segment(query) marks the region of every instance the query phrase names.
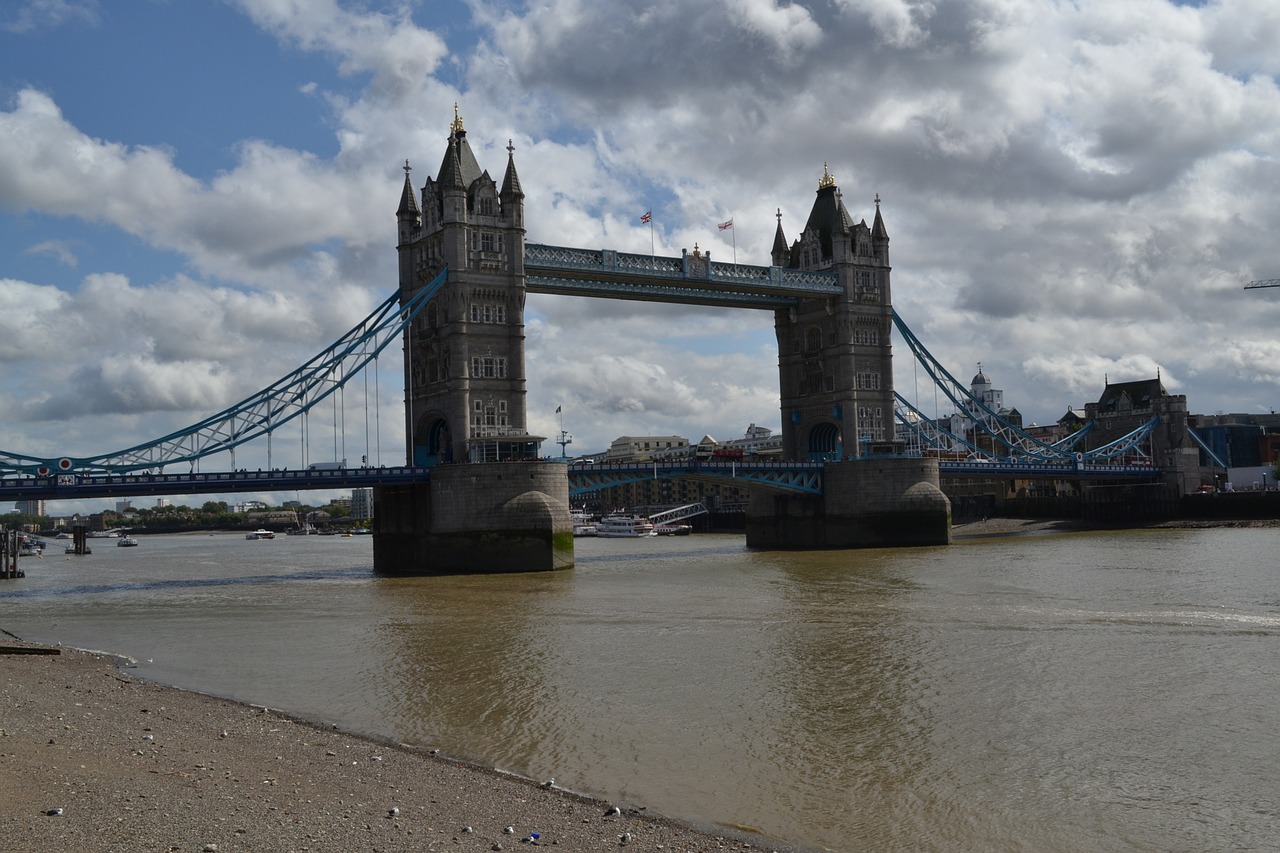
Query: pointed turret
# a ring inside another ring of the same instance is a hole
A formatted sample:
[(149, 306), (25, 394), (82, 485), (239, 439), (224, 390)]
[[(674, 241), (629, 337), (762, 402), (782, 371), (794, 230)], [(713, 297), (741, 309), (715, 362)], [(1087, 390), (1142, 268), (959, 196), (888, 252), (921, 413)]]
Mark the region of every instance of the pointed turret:
[(824, 174), (819, 184), (815, 201), (804, 230), (816, 233), (821, 247), (822, 259), (827, 260), (833, 259), (833, 237), (847, 235), (849, 228), (849, 222), (833, 176), (829, 172), (826, 164), (824, 164)]
[(875, 197), (876, 212), (872, 228), (873, 253), (884, 262), (888, 263), (888, 251), (889, 237), (880, 210), (881, 199), (878, 192)]
[(416, 225), (420, 220), (420, 213), (415, 194), (410, 179), (411, 167), (407, 159), (404, 166), (405, 177), (401, 200), (397, 212), (397, 217), (402, 221), (411, 221)]
[(781, 213), (779, 208), (776, 214), (777, 222), (771, 255), (773, 265), (778, 266), (788, 266), (790, 257), (790, 250), (781, 223)]
[(509, 156), (506, 170), (500, 193), (500, 197), (505, 201), (509, 198), (514, 199), (524, 197), (514, 162), (514, 147), (510, 139), (507, 148)]

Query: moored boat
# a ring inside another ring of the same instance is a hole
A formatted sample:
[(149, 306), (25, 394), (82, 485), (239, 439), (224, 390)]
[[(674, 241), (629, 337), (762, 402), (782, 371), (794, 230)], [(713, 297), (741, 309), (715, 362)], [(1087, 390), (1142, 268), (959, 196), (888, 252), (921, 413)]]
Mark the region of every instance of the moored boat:
[(673, 523), (663, 523), (655, 526), (655, 531), (657, 535), (689, 535), (692, 531), (692, 525)]
[(596, 536), (604, 538), (634, 538), (657, 535), (654, 526), (646, 517), (632, 515), (611, 515), (600, 520), (596, 525)]
[(597, 526), (592, 516), (582, 509), (570, 508), (570, 515), (572, 523), (572, 528), (574, 537), (588, 537), (597, 535)]

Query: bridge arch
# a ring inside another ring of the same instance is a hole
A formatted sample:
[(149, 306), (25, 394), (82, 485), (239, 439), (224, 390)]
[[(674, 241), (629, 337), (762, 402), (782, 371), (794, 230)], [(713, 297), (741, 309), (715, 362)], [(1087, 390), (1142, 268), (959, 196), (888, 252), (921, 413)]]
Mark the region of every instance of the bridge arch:
[(414, 432), (415, 440), (413, 451), (413, 465), (421, 467), (431, 467), (439, 464), (453, 461), (452, 445), (450, 439), (451, 433), (447, 419), (438, 412), (430, 412), (423, 416)]
[(807, 455), (810, 460), (838, 460), (841, 455), (841, 443), (839, 426), (835, 423), (830, 421), (820, 421), (815, 423), (810, 427), (807, 439)]

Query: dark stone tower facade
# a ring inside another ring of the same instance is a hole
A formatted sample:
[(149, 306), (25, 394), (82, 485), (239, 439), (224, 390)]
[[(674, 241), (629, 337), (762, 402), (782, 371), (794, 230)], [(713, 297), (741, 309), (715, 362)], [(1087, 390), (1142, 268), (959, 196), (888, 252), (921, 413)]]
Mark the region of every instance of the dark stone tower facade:
[(773, 264), (793, 269), (835, 271), (845, 293), (840, 298), (803, 300), (797, 308), (776, 311), (775, 328), (778, 342), (782, 428), (785, 458), (797, 459), (849, 459), (894, 449), (894, 402), (890, 336), (892, 327), (889, 240), (877, 199), (873, 226), (851, 220), (833, 176), (824, 168), (813, 206), (799, 239), (788, 246), (779, 217), (772, 253)]
[(405, 300), (430, 283), (447, 267), (448, 279), (406, 333), (405, 362), (407, 456), (410, 464), (429, 465), (455, 461), (496, 461), (536, 457), (541, 439), (527, 434), (524, 360), (525, 246), (524, 201), (510, 144), (505, 174), (501, 187), (479, 167), (456, 111), (438, 174), (423, 185), (420, 204), (410, 180), (408, 163), (397, 219), (400, 287)]

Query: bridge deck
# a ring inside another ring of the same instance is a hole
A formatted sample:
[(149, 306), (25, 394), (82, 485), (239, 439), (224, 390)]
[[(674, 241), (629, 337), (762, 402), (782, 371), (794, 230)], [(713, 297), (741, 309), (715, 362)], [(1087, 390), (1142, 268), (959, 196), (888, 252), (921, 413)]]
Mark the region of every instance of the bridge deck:
[(839, 295), (843, 292), (834, 272), (792, 270), (776, 267), (708, 262), (703, 259), (638, 255), (609, 250), (591, 250), (528, 243), (525, 253), (526, 286), (529, 292), (763, 309), (785, 308), (795, 304), (801, 298), (819, 298)]

